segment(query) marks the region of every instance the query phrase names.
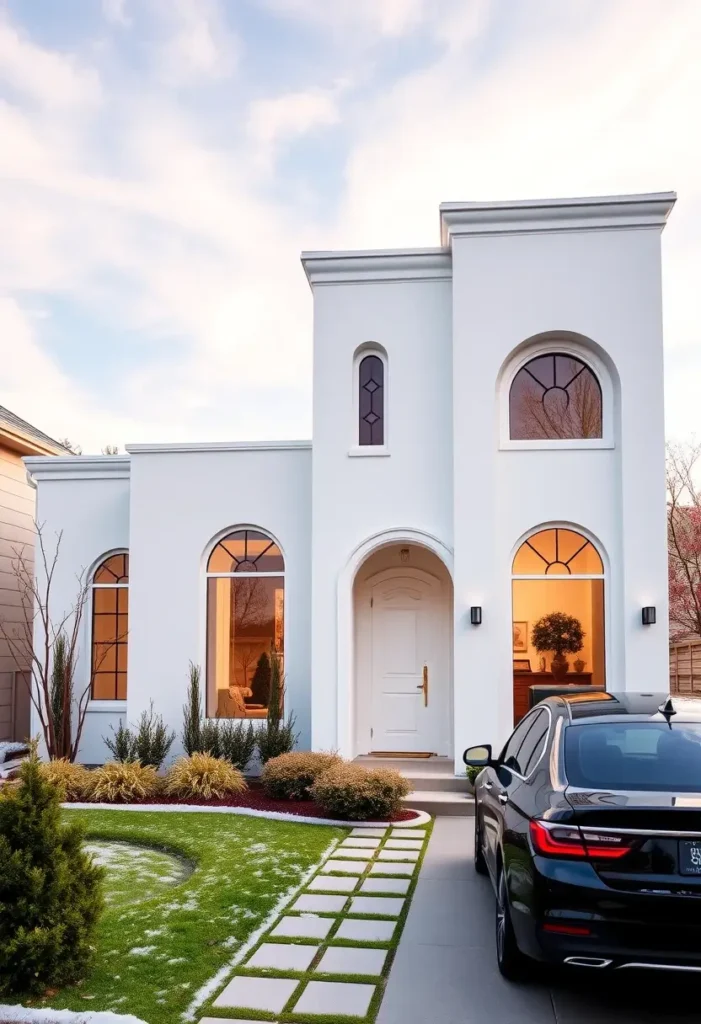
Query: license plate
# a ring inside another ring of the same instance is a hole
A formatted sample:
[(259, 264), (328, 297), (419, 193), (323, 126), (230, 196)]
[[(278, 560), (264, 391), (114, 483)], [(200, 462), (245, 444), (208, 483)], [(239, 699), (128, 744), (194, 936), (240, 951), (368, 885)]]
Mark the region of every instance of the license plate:
[(701, 876), (701, 840), (696, 840), (690, 841), (684, 840), (679, 842), (679, 857), (680, 873), (684, 875), (694, 875)]

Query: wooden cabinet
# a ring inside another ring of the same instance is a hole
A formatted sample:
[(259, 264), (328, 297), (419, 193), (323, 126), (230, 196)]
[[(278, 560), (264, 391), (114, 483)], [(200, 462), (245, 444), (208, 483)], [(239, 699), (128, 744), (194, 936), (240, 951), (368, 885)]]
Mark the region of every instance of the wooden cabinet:
[(550, 672), (513, 672), (513, 694), (514, 726), (522, 719), (529, 709), (529, 688), (534, 685), (544, 684), (555, 685), (592, 685), (592, 672), (568, 672), (561, 684), (555, 680)]

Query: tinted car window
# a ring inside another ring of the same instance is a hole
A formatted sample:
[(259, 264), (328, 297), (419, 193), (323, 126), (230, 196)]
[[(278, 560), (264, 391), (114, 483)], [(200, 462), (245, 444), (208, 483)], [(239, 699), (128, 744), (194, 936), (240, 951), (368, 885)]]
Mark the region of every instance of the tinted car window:
[(535, 767), (544, 749), (550, 724), (550, 716), (545, 710), (541, 710), (535, 718), (534, 723), (526, 737), (519, 752), (519, 760), (523, 769), (523, 775), (527, 777)]
[(501, 760), (505, 767), (512, 769), (522, 775), (525, 774), (524, 770), (525, 762), (522, 758), (524, 753), (527, 760), (532, 750), (530, 743), (526, 749), (525, 745), (541, 717), (548, 714), (541, 710), (524, 718), (518, 726), (507, 743), (502, 754)]
[(565, 730), (565, 771), (570, 785), (585, 788), (701, 792), (701, 724), (691, 723), (631, 722), (572, 725)]

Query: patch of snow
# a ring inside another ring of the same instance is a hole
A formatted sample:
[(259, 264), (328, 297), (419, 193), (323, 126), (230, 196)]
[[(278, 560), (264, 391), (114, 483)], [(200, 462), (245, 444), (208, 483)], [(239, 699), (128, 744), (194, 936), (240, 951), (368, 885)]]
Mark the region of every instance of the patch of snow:
[(110, 1011), (98, 1011), (76, 1012), (65, 1010), (43, 1009), (31, 1009), (16, 1005), (12, 1006), (0, 1004), (0, 1012), (3, 1021), (21, 1024), (146, 1024), (146, 1022), (132, 1015), (117, 1014)]
[(152, 946), (134, 947), (129, 951), (129, 955), (134, 956), (147, 956), (155, 951), (157, 947), (154, 945), (150, 945)]

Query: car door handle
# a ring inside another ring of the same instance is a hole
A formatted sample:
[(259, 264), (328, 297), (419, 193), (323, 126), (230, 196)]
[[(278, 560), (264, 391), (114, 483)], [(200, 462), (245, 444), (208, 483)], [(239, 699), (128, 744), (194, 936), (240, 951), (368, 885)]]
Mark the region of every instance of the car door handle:
[(508, 794), (504, 793), (499, 793), (498, 796), (499, 801), (504, 805), (508, 802)]
[(490, 791), (493, 787), (493, 783), (490, 781), (486, 781), (484, 784), (484, 788)]

